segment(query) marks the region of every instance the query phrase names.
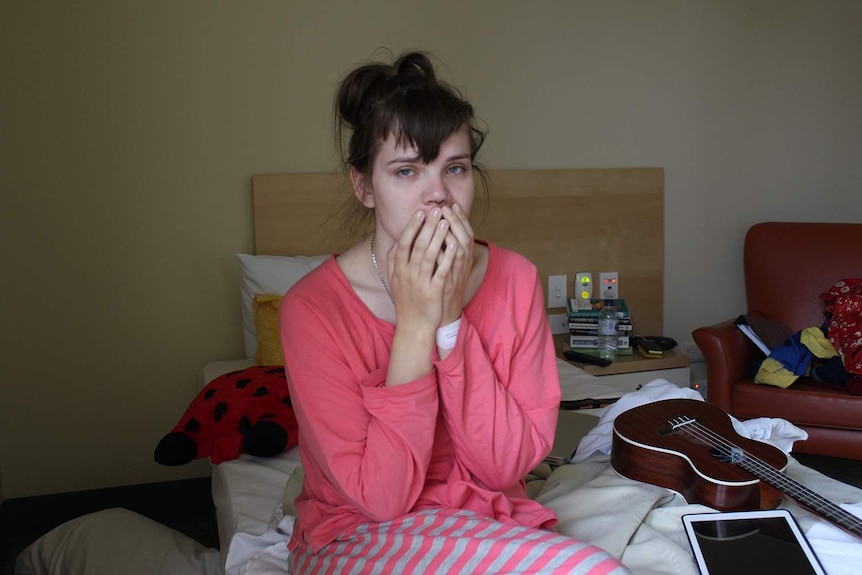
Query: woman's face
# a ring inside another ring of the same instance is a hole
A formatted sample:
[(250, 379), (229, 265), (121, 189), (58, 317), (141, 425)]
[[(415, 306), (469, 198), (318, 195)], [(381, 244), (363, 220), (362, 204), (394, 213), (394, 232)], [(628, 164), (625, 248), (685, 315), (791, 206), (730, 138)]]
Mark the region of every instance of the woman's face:
[(437, 157), (427, 164), (423, 162), (415, 147), (409, 144), (397, 145), (395, 137), (390, 135), (381, 144), (374, 160), (370, 186), (363, 175), (351, 172), (357, 196), (366, 207), (374, 208), (378, 235), (386, 234), (394, 241), (398, 240), (411, 217), (419, 210), (429, 212), (435, 207), (457, 204), (469, 216), (474, 194), (474, 182), (472, 170), (470, 141), (467, 128), (461, 128), (442, 142)]

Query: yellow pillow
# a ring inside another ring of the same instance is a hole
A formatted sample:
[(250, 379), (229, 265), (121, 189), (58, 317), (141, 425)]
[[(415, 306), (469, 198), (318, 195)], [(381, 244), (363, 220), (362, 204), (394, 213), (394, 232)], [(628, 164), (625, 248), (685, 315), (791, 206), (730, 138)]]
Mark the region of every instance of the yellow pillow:
[(266, 294), (256, 294), (253, 300), (253, 310), (257, 339), (257, 349), (254, 359), (256, 365), (285, 365), (280, 339), (279, 318), (279, 310), (282, 296)]

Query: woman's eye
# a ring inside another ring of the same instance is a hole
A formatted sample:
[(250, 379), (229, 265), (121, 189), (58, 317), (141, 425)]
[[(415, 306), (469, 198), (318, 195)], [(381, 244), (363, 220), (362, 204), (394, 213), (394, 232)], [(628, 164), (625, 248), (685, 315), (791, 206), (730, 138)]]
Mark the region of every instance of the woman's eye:
[(413, 175), (414, 171), (412, 169), (408, 168), (400, 168), (396, 173), (397, 176), (402, 177), (408, 177), (412, 175)]
[(454, 165), (449, 168), (449, 173), (454, 174), (461, 174), (466, 172), (466, 168), (464, 166), (458, 165)]

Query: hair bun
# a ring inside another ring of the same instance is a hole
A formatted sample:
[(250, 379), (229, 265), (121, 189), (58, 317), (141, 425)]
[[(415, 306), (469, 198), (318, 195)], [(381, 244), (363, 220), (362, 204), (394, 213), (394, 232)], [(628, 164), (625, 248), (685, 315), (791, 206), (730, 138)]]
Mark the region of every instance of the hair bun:
[(392, 68), (394, 73), (393, 80), (400, 83), (404, 83), (402, 87), (415, 86), (424, 86), (433, 85), (437, 83), (435, 72), (432, 64), (429, 58), (424, 54), (420, 52), (413, 52), (402, 56), (393, 64)]
[(390, 67), (382, 64), (370, 64), (355, 69), (345, 77), (337, 94), (336, 101), (336, 113), (348, 126), (355, 127), (366, 116), (368, 111), (384, 91), (385, 84), (390, 74)]
[(391, 65), (376, 63), (364, 65), (352, 71), (343, 81), (336, 100), (336, 111), (349, 126), (354, 127), (364, 118), (373, 107), (381, 101), (399, 94), (403, 94), (413, 89), (436, 86), (437, 80), (433, 65), (426, 54), (419, 52), (413, 52), (401, 56)]

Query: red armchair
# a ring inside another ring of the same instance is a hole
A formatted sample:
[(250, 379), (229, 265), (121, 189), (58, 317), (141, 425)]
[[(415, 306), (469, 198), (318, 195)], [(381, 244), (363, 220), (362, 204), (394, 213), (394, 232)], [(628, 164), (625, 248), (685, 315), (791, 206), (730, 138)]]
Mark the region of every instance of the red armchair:
[[(738, 418), (773, 417), (784, 418), (809, 432), (809, 440), (796, 443), (794, 450), (798, 452), (862, 460), (862, 396), (854, 396), (845, 390), (820, 387), (803, 377), (786, 389), (753, 383), (754, 368), (763, 355), (743, 334), (731, 319), (718, 324), (693, 330), (693, 337), (706, 359), (708, 400)], [(753, 225), (746, 235), (744, 247), (744, 269), (748, 314), (782, 321), (793, 331), (821, 325), (824, 319), (823, 303), (818, 297), (838, 280), (862, 276), (862, 224), (767, 222)]]

